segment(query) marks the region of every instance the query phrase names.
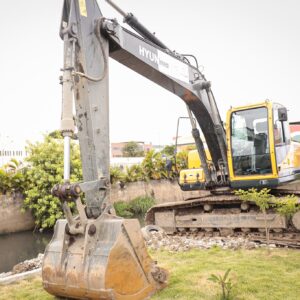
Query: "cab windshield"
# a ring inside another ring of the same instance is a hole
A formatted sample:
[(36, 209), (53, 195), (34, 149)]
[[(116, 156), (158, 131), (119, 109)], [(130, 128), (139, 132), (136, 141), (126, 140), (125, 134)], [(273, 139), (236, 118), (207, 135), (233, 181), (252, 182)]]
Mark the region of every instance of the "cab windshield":
[(271, 164), (269, 140), (268, 127), (268, 111), (266, 107), (261, 107), (252, 109), (237, 111), (232, 114), (231, 119), (231, 139), (232, 147), (233, 169), (236, 176), (246, 175), (265, 174), (271, 173)]

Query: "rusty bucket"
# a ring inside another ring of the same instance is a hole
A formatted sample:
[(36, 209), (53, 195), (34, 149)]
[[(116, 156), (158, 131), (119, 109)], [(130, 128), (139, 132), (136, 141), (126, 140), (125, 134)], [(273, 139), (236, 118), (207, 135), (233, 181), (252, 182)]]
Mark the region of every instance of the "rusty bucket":
[(167, 275), (166, 271), (158, 267), (150, 257), (147, 252), (138, 221), (134, 219), (125, 219), (105, 213), (95, 220), (88, 219), (84, 234), (70, 234), (67, 220), (58, 220), (55, 226), (54, 235), (45, 252), (42, 269), (43, 286), (49, 293), (57, 296), (78, 299), (101, 299), (134, 300), (144, 299), (166, 285)]

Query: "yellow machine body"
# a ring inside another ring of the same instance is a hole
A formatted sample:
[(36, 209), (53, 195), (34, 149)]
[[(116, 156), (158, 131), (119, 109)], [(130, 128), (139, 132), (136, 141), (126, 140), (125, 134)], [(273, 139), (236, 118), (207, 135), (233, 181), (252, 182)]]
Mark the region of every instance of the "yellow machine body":
[[(184, 169), (180, 171), (179, 180), (179, 184), (183, 190), (186, 190), (201, 189), (205, 182), (205, 174), (203, 168), (201, 167), (201, 163), (197, 150), (192, 150), (188, 152), (188, 169)], [(206, 153), (206, 157), (207, 157), (209, 161), (211, 161), (211, 157), (209, 152), (207, 148), (205, 151)]]
[[(272, 188), (287, 182), (293, 181), (298, 178), (300, 171), (300, 142), (291, 141), (289, 125), (286, 114), (286, 110), (284, 106), (268, 101), (259, 103), (230, 109), (227, 114), (226, 128), (227, 154), (229, 177), (229, 181), (232, 188), (268, 187)], [(180, 185), (183, 190), (190, 190), (205, 189), (205, 176), (201, 164), (197, 150), (189, 151), (188, 158), (188, 169), (185, 169), (180, 172)], [(209, 151), (206, 148), (206, 154), (208, 165), (211, 160)]]

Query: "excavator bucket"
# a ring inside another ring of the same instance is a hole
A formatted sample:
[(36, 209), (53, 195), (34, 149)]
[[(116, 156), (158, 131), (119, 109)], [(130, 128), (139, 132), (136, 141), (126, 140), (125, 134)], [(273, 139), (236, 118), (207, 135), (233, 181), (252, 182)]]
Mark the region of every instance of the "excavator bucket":
[(78, 299), (102, 299), (133, 300), (144, 299), (165, 286), (167, 277), (166, 271), (158, 267), (150, 257), (147, 252), (138, 221), (134, 219), (125, 219), (105, 213), (95, 220), (89, 219), (84, 234), (73, 235), (69, 233), (69, 228), (66, 220), (58, 220), (56, 224), (53, 237), (45, 251), (42, 272), (43, 286), (49, 293), (57, 296)]

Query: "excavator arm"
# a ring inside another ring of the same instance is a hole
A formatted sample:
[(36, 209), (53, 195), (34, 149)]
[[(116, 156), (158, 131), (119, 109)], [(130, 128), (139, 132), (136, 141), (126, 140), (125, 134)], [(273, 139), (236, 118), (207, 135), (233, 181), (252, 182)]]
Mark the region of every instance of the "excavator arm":
[[(132, 300), (144, 299), (166, 285), (167, 272), (156, 265), (147, 253), (137, 220), (125, 220), (116, 216), (109, 200), (109, 92), (108, 88), (109, 72), (108, 58), (112, 58), (178, 96), (186, 103), (193, 127), (193, 133), (205, 175), (207, 185), (215, 186), (219, 183), (213, 179), (212, 169), (208, 167), (204, 147), (192, 115), (193, 113), (203, 133), (211, 155), (215, 171), (219, 173), (221, 163), (227, 167), (225, 133), (216, 104), (208, 82), (200, 71), (190, 63), (186, 57), (171, 51), (148, 30), (131, 14), (127, 14), (111, 1), (107, 1), (123, 15), (125, 20), (139, 35), (131, 32), (119, 25), (117, 21), (104, 18), (96, 0), (64, 0), (60, 31), (60, 35), (64, 43), (64, 63), (61, 80), (63, 93), (61, 127), (65, 147), (64, 156), (64, 184), (55, 186), (51, 192), (61, 200), (66, 220), (58, 220), (54, 231), (54, 235), (45, 252), (42, 270), (43, 284), (48, 292), (55, 295), (80, 299), (109, 299)], [(83, 183), (70, 184), (70, 140), (74, 134), (76, 124), (81, 153), (83, 173)], [(68, 205), (70, 201), (75, 202), (79, 215), (74, 217)], [(81, 192), (85, 193), (86, 207), (81, 202)], [(75, 125), (73, 118), (73, 102), (76, 110)]]
[[(170, 50), (141, 24), (132, 14), (126, 14), (115, 4), (111, 1), (107, 1), (124, 16), (124, 22), (128, 23), (139, 35), (128, 30), (119, 25), (117, 21), (104, 18), (95, 0), (81, 1), (65, 0), (64, 5), (61, 29), (61, 36), (69, 46), (69, 51), (74, 53), (74, 65), (70, 67), (74, 80), (76, 111), (76, 121), (82, 156), (84, 181), (96, 180), (100, 176), (108, 177), (109, 169), (109, 129), (108, 60), (109, 56), (132, 70), (161, 86), (179, 97), (186, 103), (188, 110), (192, 111), (204, 135), (216, 171), (220, 171), (220, 164), (225, 166), (225, 176), (228, 172), (227, 167), (226, 144), (225, 133), (215, 100), (208, 81), (198, 69), (189, 63), (186, 57)], [(217, 181), (213, 182), (212, 170), (207, 165), (207, 160), (203, 145), (194, 123), (193, 133), (208, 185), (217, 186)], [(96, 216), (100, 213), (98, 197), (91, 192), (88, 203), (89, 211)]]
[(109, 41), (109, 53), (110, 57), (169, 91), (182, 99), (193, 113), (202, 131), (211, 154), (214, 165), (218, 168), (219, 162), (222, 161), (226, 163), (226, 155), (225, 132), (223, 128), (221, 119), (217, 108), (216, 103), (210, 88), (210, 84), (199, 70), (193, 66), (182, 56), (174, 53), (167, 49), (163, 49), (146, 39), (142, 38), (120, 26), (115, 20), (105, 20), (102, 24), (102, 33), (107, 36)]

